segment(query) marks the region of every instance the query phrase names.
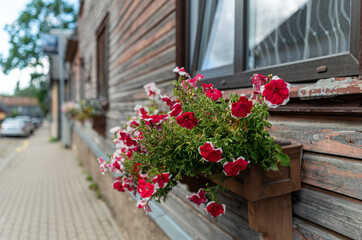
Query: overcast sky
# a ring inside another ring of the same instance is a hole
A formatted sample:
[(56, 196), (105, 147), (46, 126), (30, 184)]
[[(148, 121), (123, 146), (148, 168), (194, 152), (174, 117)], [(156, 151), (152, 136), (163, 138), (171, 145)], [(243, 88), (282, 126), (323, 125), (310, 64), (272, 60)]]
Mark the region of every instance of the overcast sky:
[[(27, 3), (32, 0), (0, 0), (0, 53), (4, 56), (8, 56), (9, 46), (8, 42), (9, 38), (8, 34), (4, 30), (5, 24), (10, 24), (16, 20), (22, 10), (24, 10)], [(0, 94), (12, 94), (15, 88), (20, 75), (20, 70), (16, 69), (6, 75), (0, 70)], [(29, 74), (33, 71), (29, 69), (24, 69), (21, 75), (20, 88), (28, 87), (30, 78)], [(71, 3), (75, 3), (79, 0), (67, 0)]]

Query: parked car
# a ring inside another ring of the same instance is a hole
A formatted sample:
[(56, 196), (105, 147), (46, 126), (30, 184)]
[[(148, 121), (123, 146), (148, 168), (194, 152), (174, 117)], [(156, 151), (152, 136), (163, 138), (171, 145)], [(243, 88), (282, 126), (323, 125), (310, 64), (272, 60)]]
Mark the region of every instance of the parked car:
[(31, 128), (27, 121), (20, 119), (12, 118), (8, 118), (4, 120), (0, 126), (0, 135), (3, 136), (21, 136), (26, 137), (30, 135), (32, 130), (31, 129)]
[(28, 125), (30, 129), (30, 133), (33, 134), (33, 133), (35, 129), (35, 128), (32, 121), (31, 117), (27, 116), (18, 116), (14, 118), (17, 119), (25, 121)]
[(42, 119), (38, 117), (35, 117), (31, 119), (33, 124), (35, 128), (37, 128), (41, 125), (42, 121)]

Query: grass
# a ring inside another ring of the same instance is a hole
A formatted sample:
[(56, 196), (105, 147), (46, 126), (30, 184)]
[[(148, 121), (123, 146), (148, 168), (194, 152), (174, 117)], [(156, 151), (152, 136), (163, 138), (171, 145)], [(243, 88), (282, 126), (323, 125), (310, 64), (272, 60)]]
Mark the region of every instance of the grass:
[(55, 137), (51, 137), (49, 140), (50, 143), (57, 142), (59, 141), (59, 139)]
[(86, 178), (86, 180), (92, 182), (92, 180), (93, 180), (91, 175), (88, 174)]
[(95, 191), (96, 194), (99, 199), (103, 198), (102, 197), (102, 195), (98, 186), (97, 183), (92, 182), (89, 186), (89, 190), (90, 189), (94, 191)]
[[(97, 183), (94, 182), (92, 177), (88, 172), (83, 169), (82, 172), (82, 174), (86, 175), (86, 180), (91, 183), (89, 183), (89, 189), (93, 190), (96, 194), (97, 198), (101, 199), (102, 197), (101, 191), (100, 190), (97, 184)], [(79, 166), (83, 168), (83, 164), (79, 157), (79, 155), (77, 158), (79, 162)]]

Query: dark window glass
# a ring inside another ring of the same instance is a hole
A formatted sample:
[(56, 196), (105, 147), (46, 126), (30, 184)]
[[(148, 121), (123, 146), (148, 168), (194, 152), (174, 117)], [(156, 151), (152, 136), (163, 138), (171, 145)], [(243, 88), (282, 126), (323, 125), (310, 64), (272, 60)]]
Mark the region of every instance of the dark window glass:
[(188, 6), (189, 18), (186, 26), (188, 30), (188, 56), (187, 61), (188, 71), (193, 75), (200, 73), (206, 75), (205, 81), (212, 81), (218, 88), (228, 89), (232, 88), (250, 86), (249, 78), (254, 73), (281, 75), (291, 82), (312, 80), (337, 76), (349, 76), (358, 74), (359, 41), (359, 18), (360, 0), (188, 0)]
[(349, 51), (350, 21), (350, 1), (342, 0), (291, 0), (287, 1), (283, 0), (249, 0), (248, 17), (248, 49), (247, 68), (252, 69), (296, 61), (303, 60), (345, 52)]
[(101, 97), (107, 99), (108, 99), (108, 65), (107, 67), (108, 59), (108, 54), (107, 33), (107, 22), (108, 18), (106, 16), (106, 18), (101, 25), (97, 33), (97, 97)]

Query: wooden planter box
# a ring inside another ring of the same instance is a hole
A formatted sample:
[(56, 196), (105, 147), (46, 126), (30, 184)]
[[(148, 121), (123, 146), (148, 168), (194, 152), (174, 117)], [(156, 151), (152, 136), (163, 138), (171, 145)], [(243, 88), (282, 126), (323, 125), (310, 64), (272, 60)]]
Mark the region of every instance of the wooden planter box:
[(93, 129), (98, 133), (104, 137), (105, 137), (106, 133), (106, 117), (104, 116), (95, 116), (91, 118), (92, 126)]
[[(290, 157), (291, 163), (291, 167), (283, 167), (278, 165), (280, 172), (266, 171), (261, 167), (256, 165), (250, 167), (235, 177), (230, 177), (224, 182), (229, 190), (251, 201), (254, 201), (277, 196), (296, 191), (301, 189), (301, 179), (300, 175), (301, 161), (301, 154), (302, 146), (300, 145), (293, 144), (291, 145), (282, 147), (284, 153)], [(216, 178), (207, 178), (216, 183), (221, 183)]]
[[(224, 182), (229, 190), (247, 199), (248, 201), (248, 213), (249, 227), (258, 232), (262, 233), (264, 239), (273, 240), (293, 239), (292, 228), (292, 211), (291, 192), (296, 191), (301, 189), (301, 175), (300, 177), (301, 161), (302, 145), (292, 144), (282, 147), (284, 153), (290, 157), (291, 163), (291, 167), (283, 167), (279, 165), (279, 172), (268, 172), (256, 165), (250, 167), (239, 175), (234, 177), (230, 177)], [(216, 183), (220, 183), (219, 178), (204, 178), (201, 176), (197, 179), (193, 179), (188, 177), (184, 178), (182, 182), (186, 183), (189, 187), (190, 191), (195, 191), (204, 186), (207, 181), (211, 181)]]

